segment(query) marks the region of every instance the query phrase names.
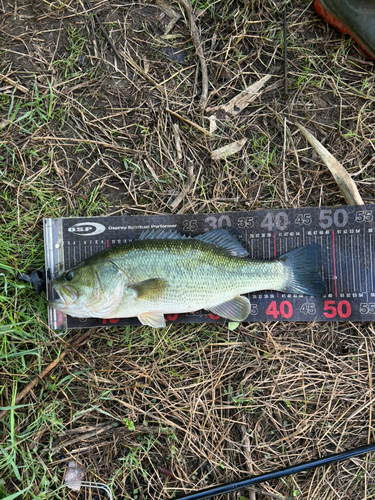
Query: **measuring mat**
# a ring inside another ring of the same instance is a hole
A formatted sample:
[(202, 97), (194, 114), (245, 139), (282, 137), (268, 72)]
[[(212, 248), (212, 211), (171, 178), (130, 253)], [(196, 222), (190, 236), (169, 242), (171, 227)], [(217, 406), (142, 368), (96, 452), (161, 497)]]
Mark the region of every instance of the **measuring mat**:
[[(156, 229), (175, 230), (183, 234), (193, 236), (218, 228), (233, 227), (242, 233), (250, 259), (269, 260), (277, 257), (295, 248), (316, 242), (321, 245), (323, 262), (322, 275), (327, 287), (326, 296), (320, 298), (266, 291), (247, 294), (252, 306), (247, 322), (266, 321), (375, 321), (375, 205), (360, 206), (343, 206), (336, 208), (310, 208), (201, 214), (136, 216), (44, 219), (44, 233), (48, 299), (58, 298), (51, 285), (52, 279), (99, 251), (137, 239), (144, 230)], [(137, 318), (104, 319), (88, 318), (81, 319), (68, 316), (49, 307), (49, 326), (54, 329), (84, 328), (107, 325), (140, 325)], [(222, 318), (203, 310), (182, 314), (166, 314), (167, 323), (184, 323), (223, 322)]]

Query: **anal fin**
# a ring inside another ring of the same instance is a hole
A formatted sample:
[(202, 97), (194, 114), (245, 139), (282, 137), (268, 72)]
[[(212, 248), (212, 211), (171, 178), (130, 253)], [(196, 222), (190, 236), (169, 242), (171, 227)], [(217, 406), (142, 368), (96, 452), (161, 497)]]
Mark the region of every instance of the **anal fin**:
[(160, 312), (159, 312), (153, 311), (155, 312), (150, 312), (139, 314), (138, 318), (141, 322), (143, 325), (147, 325), (152, 327), (155, 328), (165, 327), (166, 325), (164, 315)]
[(246, 319), (249, 314), (250, 310), (250, 304), (249, 300), (245, 297), (241, 296), (237, 296), (231, 300), (212, 308), (208, 308), (206, 309), (224, 318), (229, 319), (233, 321), (242, 321)]

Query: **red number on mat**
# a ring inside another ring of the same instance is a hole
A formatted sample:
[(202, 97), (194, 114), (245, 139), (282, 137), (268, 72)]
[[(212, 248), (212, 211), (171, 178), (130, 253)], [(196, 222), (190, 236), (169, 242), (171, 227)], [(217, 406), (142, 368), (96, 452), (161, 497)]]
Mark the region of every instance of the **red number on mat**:
[(323, 315), (327, 318), (334, 318), (336, 315), (337, 311), (335, 305), (335, 301), (333, 300), (326, 300), (324, 303), (324, 311), (329, 311), (327, 312), (323, 312)]
[(280, 313), (283, 318), (284, 318), (288, 319), (292, 317), (293, 313), (293, 307), (290, 301), (281, 301), (279, 311), (277, 307), (276, 301), (271, 301), (266, 311), (266, 315), (269, 315), (276, 319)]
[[(110, 318), (112, 319), (108, 319), (108, 320), (111, 324), (114, 324), (118, 322), (119, 320), (119, 318)], [(103, 325), (107, 324), (107, 320), (107, 319), (102, 319), (102, 323)]]
[(348, 318), (351, 314), (351, 307), (350, 303), (346, 300), (343, 300), (339, 302), (337, 307), (338, 315), (342, 318)]
[(166, 317), (168, 320), (173, 321), (177, 319), (178, 318), (178, 314), (167, 314)]
[(337, 307), (334, 300), (326, 300), (324, 303), (324, 310), (323, 314), (326, 318), (330, 319), (334, 318), (337, 314), (341, 318), (348, 318), (351, 314), (351, 307), (350, 303), (346, 300), (342, 300), (338, 302)]
[(293, 308), (292, 304), (288, 301), (282, 301), (280, 304), (280, 310), (281, 316), (288, 319), (288, 318), (292, 317), (293, 313)]
[(269, 305), (266, 311), (266, 315), (271, 315), (275, 319), (278, 317), (279, 313), (279, 312), (277, 308), (276, 301), (272, 301)]

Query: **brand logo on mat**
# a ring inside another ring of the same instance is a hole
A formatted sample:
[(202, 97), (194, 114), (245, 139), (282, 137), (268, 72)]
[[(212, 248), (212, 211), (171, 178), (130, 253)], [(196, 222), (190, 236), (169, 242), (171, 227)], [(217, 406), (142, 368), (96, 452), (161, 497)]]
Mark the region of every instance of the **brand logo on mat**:
[(105, 231), (106, 227), (103, 225), (99, 223), (89, 222), (81, 222), (83, 223), (78, 223), (68, 228), (68, 232), (74, 233), (81, 236), (90, 236), (97, 235)]

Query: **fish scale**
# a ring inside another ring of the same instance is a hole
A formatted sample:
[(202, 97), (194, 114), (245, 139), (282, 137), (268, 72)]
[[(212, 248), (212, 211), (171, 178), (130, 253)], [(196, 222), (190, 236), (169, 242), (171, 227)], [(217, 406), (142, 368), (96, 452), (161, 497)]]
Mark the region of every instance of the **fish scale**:
[[(201, 308), (203, 303), (207, 307), (216, 305), (230, 299), (239, 294), (261, 289), (282, 287), (284, 277), (274, 269), (280, 266), (278, 262), (247, 261), (242, 258), (230, 256), (222, 250), (205, 243), (193, 239), (189, 241), (159, 240), (132, 244), (132, 248), (125, 254), (116, 248), (108, 252), (108, 257), (117, 261), (119, 267), (129, 278), (131, 282), (136, 283), (152, 278), (159, 278), (168, 280), (168, 286), (163, 295), (152, 301), (147, 301), (147, 307), (160, 306), (168, 313), (173, 305), (173, 311), (180, 312)], [(125, 313), (126, 304), (119, 307), (116, 311), (120, 317)], [(145, 303), (140, 303), (139, 310), (144, 309)]]

